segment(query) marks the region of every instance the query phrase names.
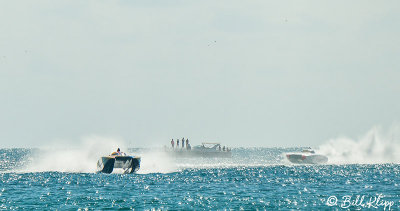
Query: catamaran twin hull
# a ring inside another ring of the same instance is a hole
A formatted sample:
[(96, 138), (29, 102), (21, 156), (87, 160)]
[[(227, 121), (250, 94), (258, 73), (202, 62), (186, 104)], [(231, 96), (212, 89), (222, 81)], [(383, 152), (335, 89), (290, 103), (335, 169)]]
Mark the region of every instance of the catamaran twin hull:
[(124, 174), (125, 173), (133, 173), (139, 170), (140, 168), (140, 163), (141, 159), (140, 157), (126, 156), (105, 156), (107, 157), (102, 157), (98, 160), (97, 164), (97, 168), (98, 172), (107, 173), (112, 173), (115, 169), (122, 170)]

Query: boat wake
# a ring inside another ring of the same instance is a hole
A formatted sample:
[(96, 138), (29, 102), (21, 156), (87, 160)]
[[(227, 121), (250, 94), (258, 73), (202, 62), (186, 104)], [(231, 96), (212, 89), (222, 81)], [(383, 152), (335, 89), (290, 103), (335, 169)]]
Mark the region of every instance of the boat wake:
[(142, 159), (141, 163), (141, 167), (139, 171), (136, 173), (140, 174), (159, 173), (170, 173), (178, 171), (178, 168), (174, 161), (172, 157), (171, 157), (166, 153), (160, 149), (154, 149), (152, 150), (146, 150), (142, 152), (139, 153)]
[(32, 151), (31, 155), (27, 157), (28, 160), (25, 165), (17, 170), (17, 172), (25, 173), (30, 172), (48, 172), (52, 171), (61, 172), (86, 173), (92, 173), (96, 172), (97, 168), (96, 164), (99, 157), (104, 156), (104, 152), (111, 152), (118, 147), (122, 147), (125, 145), (123, 141), (113, 138), (94, 136), (90, 136), (88, 137), (84, 137), (79, 145), (66, 148), (65, 145), (61, 146), (54, 146), (36, 149)]
[(329, 157), (329, 164), (370, 164), (393, 163), (400, 163), (400, 126), (396, 125), (391, 127), (388, 131), (384, 131), (379, 127), (374, 127), (364, 136), (358, 139), (353, 139), (344, 137), (340, 138), (332, 139), (319, 147), (319, 152)]

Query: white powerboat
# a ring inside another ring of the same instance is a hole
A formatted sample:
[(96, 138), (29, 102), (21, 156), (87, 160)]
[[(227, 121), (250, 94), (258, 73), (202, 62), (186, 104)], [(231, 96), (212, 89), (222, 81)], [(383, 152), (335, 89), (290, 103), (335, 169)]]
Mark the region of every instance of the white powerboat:
[(320, 154), (316, 154), (314, 150), (309, 149), (305, 149), (300, 153), (287, 153), (286, 156), (289, 161), (296, 164), (320, 164), (327, 163), (328, 159), (329, 158), (325, 156)]

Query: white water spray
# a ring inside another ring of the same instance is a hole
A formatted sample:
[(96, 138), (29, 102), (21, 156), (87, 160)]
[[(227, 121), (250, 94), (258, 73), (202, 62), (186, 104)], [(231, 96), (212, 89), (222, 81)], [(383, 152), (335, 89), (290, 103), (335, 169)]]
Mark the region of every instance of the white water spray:
[(77, 172), (92, 173), (97, 170), (96, 164), (99, 157), (109, 154), (119, 148), (124, 149), (125, 145), (124, 141), (114, 138), (95, 136), (83, 137), (80, 144), (73, 146), (65, 147), (65, 145), (61, 146), (54, 145), (50, 147), (40, 148), (33, 156), (30, 163), (22, 169), (22, 172), (44, 172), (48, 171), (69, 172)]
[(345, 138), (338, 138), (329, 140), (328, 142), (320, 146), (318, 152), (329, 157), (329, 163), (336, 164), (367, 164), (390, 163), (400, 163), (400, 126), (393, 126), (386, 132), (382, 131), (379, 127), (374, 127), (364, 136), (356, 140), (344, 137)]
[(145, 152), (144, 152), (140, 155), (141, 157), (141, 165), (140, 170), (136, 173), (140, 174), (157, 173), (169, 173), (178, 171), (178, 169), (175, 163), (173, 158), (169, 156), (166, 152), (160, 149), (151, 149)]

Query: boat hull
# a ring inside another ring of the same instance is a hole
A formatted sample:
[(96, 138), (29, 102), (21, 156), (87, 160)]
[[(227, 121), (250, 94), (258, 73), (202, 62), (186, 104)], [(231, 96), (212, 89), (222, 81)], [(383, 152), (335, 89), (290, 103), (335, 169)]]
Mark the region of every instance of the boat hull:
[(102, 157), (98, 160), (97, 164), (97, 168), (98, 172), (105, 173), (111, 173), (116, 169), (122, 169), (124, 174), (125, 173), (133, 173), (139, 170), (140, 168), (140, 163), (141, 159), (140, 157), (126, 156), (105, 156), (107, 157)]
[(287, 154), (286, 156), (289, 161), (296, 164), (322, 164), (327, 163), (328, 159), (327, 157), (323, 155), (313, 154), (309, 155), (305, 154)]

